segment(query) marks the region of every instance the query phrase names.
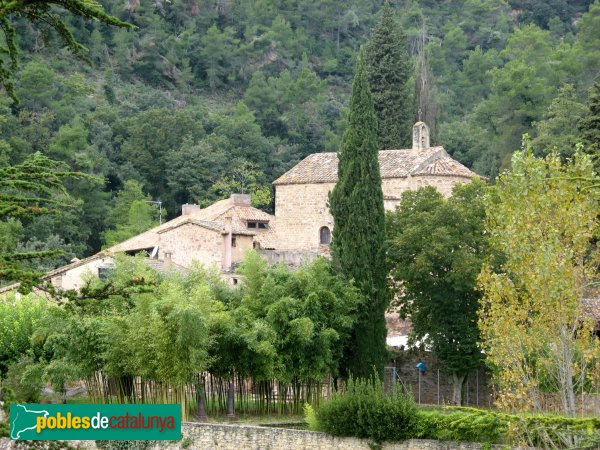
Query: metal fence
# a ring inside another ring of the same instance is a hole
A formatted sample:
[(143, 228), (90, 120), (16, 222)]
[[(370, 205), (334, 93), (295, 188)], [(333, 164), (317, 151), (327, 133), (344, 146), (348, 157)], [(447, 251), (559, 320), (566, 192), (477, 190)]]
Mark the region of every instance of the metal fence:
[[(401, 388), (406, 392), (411, 392), (418, 404), (429, 405), (452, 405), (453, 379), (434, 363), (429, 362), (432, 367), (423, 373), (416, 368), (415, 359), (400, 365), (385, 367), (384, 378), (384, 385), (386, 390)], [(485, 369), (481, 368), (470, 373), (463, 385), (462, 396), (463, 406), (483, 408), (493, 408), (495, 394), (490, 382), (490, 375)], [(577, 410), (579, 416), (600, 416), (600, 380), (592, 385), (587, 385), (586, 390), (577, 395)], [(562, 404), (559, 394), (541, 394), (541, 403), (542, 411), (546, 413), (562, 414)]]

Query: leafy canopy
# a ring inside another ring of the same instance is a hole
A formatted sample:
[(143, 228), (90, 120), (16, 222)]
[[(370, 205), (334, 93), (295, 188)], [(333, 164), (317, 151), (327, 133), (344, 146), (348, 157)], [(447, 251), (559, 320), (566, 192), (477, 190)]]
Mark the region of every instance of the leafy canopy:
[[(411, 337), (411, 344), (420, 343), (431, 350), (451, 375), (460, 376), (461, 386), (463, 377), (480, 364), (483, 355), (477, 345), (479, 334), (477, 326), (477, 312), (481, 295), (477, 290), (477, 277), (489, 251), (484, 232), (486, 184), (481, 180), (476, 179), (469, 183), (456, 185), (450, 198), (446, 199), (433, 187), (428, 186), (415, 191), (405, 191), (396, 211), (388, 213), (386, 227), (388, 255), (392, 288), (396, 295), (393, 304), (397, 307), (402, 318), (409, 318), (413, 326)], [(460, 398), (455, 398), (456, 403), (460, 403)]]
[(582, 299), (587, 295), (587, 289), (597, 281), (597, 250), (596, 245), (600, 199), (598, 189), (592, 186), (595, 179), (591, 159), (581, 152), (576, 152), (573, 158), (564, 164), (555, 152), (542, 159), (534, 157), (526, 140), (526, 147), (512, 157), (512, 170), (503, 174), (486, 208), (488, 216), (485, 229), (492, 247), (504, 257), (499, 263), (488, 262), (481, 271), (479, 285), (483, 292), (479, 322), (483, 348), (489, 362), (495, 370), (494, 374), (499, 390), (497, 405), (506, 408), (532, 409), (542, 411), (541, 392), (559, 393), (563, 414), (575, 417), (575, 397), (586, 384), (597, 377), (600, 345), (593, 333), (593, 322), (586, 313)]
[(17, 0), (1, 0), (0, 5), (0, 27), (4, 36), (5, 46), (0, 47), (2, 55), (0, 59), (0, 85), (4, 86), (11, 97), (16, 100), (12, 78), (13, 73), (17, 67), (18, 55), (16, 29), (14, 23), (17, 18), (23, 17), (31, 24), (37, 27), (43, 32), (48, 28), (56, 32), (63, 40), (69, 50), (76, 56), (85, 59), (84, 55), (87, 50), (83, 45), (76, 41), (72, 33), (65, 24), (64, 20), (54, 7), (57, 7), (71, 14), (90, 20), (97, 20), (106, 24), (121, 27), (131, 27), (131, 25), (105, 13), (100, 4), (94, 0), (46, 0), (30, 2), (25, 2)]

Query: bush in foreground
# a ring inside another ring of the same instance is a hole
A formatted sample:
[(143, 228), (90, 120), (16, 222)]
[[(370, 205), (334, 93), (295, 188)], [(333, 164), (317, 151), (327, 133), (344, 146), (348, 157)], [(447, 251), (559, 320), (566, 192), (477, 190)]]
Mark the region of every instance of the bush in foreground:
[(344, 392), (335, 393), (330, 401), (325, 403), (315, 411), (313, 416), (309, 413), (307, 419), (313, 429), (326, 432), (335, 436), (352, 436), (369, 439), (376, 442), (404, 440), (414, 435), (417, 407), (411, 395), (404, 395), (398, 388), (396, 394), (386, 395), (380, 380), (376, 377), (374, 380), (350, 379), (347, 384)]

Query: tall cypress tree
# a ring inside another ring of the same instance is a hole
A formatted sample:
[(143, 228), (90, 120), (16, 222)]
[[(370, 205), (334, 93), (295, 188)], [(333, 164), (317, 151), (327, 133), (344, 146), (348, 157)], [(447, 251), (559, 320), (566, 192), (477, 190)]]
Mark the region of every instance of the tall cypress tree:
[(379, 126), (378, 135), (380, 149), (397, 149), (410, 147), (413, 116), (412, 92), (411, 87), (408, 83), (411, 73), (411, 63), (406, 47), (406, 36), (402, 29), (395, 23), (392, 9), (386, 1), (383, 8), (381, 20), (374, 28), (371, 39), (367, 44), (365, 50), (365, 57), (371, 90)]
[(597, 173), (600, 169), (600, 82), (596, 81), (590, 90), (587, 104), (588, 112), (580, 121), (578, 125), (581, 134), (581, 138), (585, 146), (584, 151), (592, 156)]
[(386, 330), (384, 313), (387, 306), (386, 271), (383, 248), (385, 219), (381, 179), (378, 159), (377, 122), (365, 67), (363, 52), (360, 53), (352, 88), (348, 123), (338, 155), (338, 181), (330, 196), (330, 209), (334, 219), (332, 253), (334, 265), (349, 279), (353, 279), (365, 296), (365, 301), (359, 312), (359, 319), (346, 352), (344, 365), (348, 373), (358, 377), (373, 376), (373, 366), (382, 375), (386, 354), (385, 340)]

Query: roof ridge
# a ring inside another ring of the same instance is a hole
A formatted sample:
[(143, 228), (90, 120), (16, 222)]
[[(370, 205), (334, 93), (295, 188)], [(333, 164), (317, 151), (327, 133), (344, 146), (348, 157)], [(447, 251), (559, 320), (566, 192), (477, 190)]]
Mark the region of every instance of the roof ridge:
[[(397, 178), (404, 178), (414, 175), (421, 175), (424, 170), (435, 161), (448, 158), (451, 162), (447, 168), (445, 175), (466, 178), (479, 176), (458, 161), (454, 160), (442, 146), (431, 146), (423, 150), (407, 149), (399, 149), (379, 150), (378, 157), (382, 179)], [(337, 165), (338, 153), (334, 152), (322, 152), (309, 155), (274, 181), (272, 185), (327, 183), (334, 183), (338, 180)]]

